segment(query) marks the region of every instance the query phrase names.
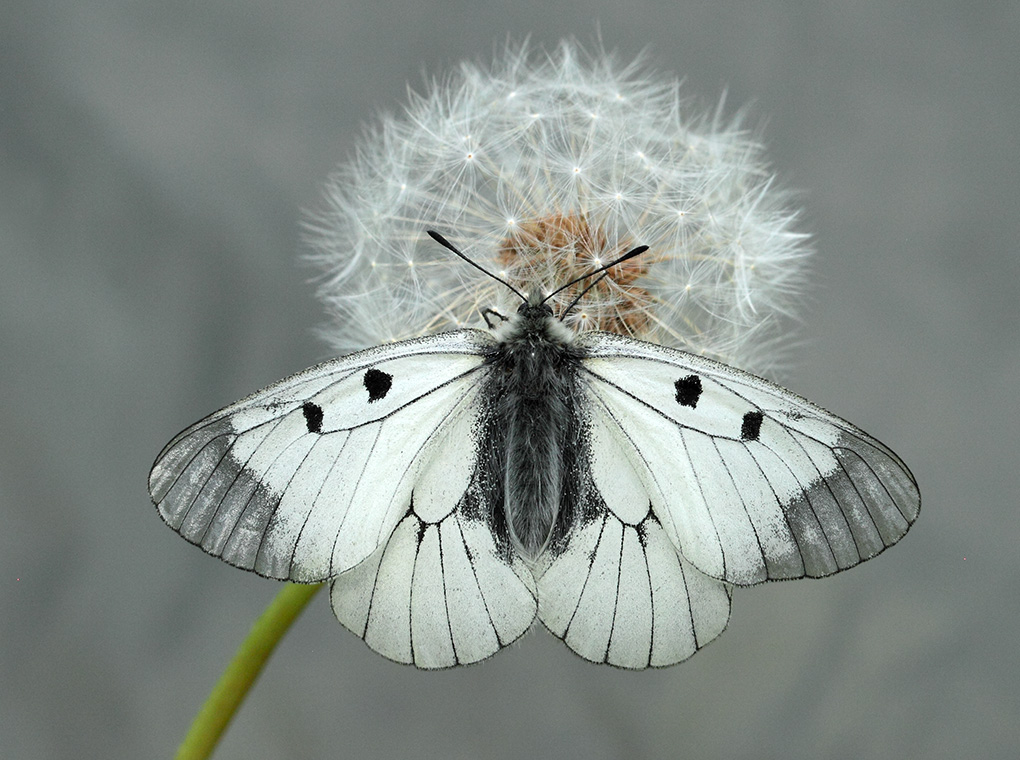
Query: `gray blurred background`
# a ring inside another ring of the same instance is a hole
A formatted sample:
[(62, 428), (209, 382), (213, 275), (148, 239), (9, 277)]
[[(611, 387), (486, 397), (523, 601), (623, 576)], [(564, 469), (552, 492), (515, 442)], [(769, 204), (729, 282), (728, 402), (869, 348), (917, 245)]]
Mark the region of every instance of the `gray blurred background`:
[(737, 591), (729, 631), (688, 663), (663, 671), (631, 673), (586, 664), (541, 629), (481, 666), (430, 675), (385, 661), (335, 622), (324, 595), (315, 599), (279, 650), (223, 742), (219, 758), (640, 758), (904, 758), (1015, 757), (1020, 746), (1020, 524), (1018, 463), (1020, 98), (1020, 3), (1002, 2), (766, 2), (646, 0), (496, 4), (444, 0), (183, 2), (4, 0), (0, 13), (0, 757), (168, 758), (235, 647), (279, 586), (210, 558), (163, 527), (146, 494), (150, 462), (173, 433), (220, 406), (327, 356), (312, 330), (323, 318), (299, 258), (301, 210), (317, 205), (322, 183), (373, 113), (402, 105), (406, 88), (466, 57), (485, 60), (509, 37), (552, 46), (563, 35), (601, 39), (628, 60), (647, 46), (653, 66), (686, 77), (685, 91), (711, 107), (726, 88), (731, 107), (752, 101), (778, 172), (805, 195), (805, 223), (818, 249), (796, 364), (780, 380), (886, 441), (908, 462), (922, 486), (922, 518), (900, 545), (876, 560), (834, 578)]

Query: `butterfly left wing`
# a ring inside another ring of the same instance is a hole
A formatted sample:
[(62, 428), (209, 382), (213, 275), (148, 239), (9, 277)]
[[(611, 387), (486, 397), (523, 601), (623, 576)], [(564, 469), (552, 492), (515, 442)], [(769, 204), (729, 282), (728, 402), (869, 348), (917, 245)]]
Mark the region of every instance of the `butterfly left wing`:
[[(478, 331), (462, 331), (361, 351), (303, 371), (205, 418), (176, 436), (157, 457), (149, 478), (150, 492), (162, 518), (186, 539), (232, 564), (277, 579), (311, 582), (329, 579), (365, 560), (386, 540), (410, 504), (412, 489), (446, 437), (451, 421), (470, 413), (483, 360)], [(452, 511), (459, 497), (437, 491), (432, 498), (446, 502), (427, 506), (432, 512)], [(472, 460), (475, 444), (470, 440), (459, 442), (463, 456)]]
[(442, 443), (438, 444), (416, 475), (407, 510), (380, 548), (370, 558), (335, 578), (331, 585), (330, 599), (337, 619), (377, 652), (393, 660), (426, 669), (444, 668), (480, 661), (513, 642), (529, 629), (537, 612), (533, 573), (493, 526), (491, 498), (479, 484), (477, 447), (487, 445), (478, 439), (478, 405), (462, 405), (449, 419)]
[(592, 333), (579, 339), (590, 355), (582, 364), (592, 428), (592, 470), (598, 489), (611, 490), (615, 472), (634, 472), (631, 500), (647, 503), (681, 556), (707, 575), (730, 584), (748, 585), (774, 579), (825, 576), (856, 565), (899, 541), (917, 517), (921, 503), (915, 479), (894, 452), (856, 427), (777, 385), (734, 368), (683, 352), (606, 333)]
[(534, 580), (522, 561), (497, 544), (489, 513), (475, 486), (479, 405), (475, 401), (484, 376), (484, 351), (492, 342), (484, 332), (465, 330), (379, 347), (340, 358), (299, 373), (203, 419), (174, 438), (159, 455), (150, 475), (150, 491), (163, 519), (189, 541), (235, 565), (270, 577), (305, 582), (332, 580), (331, 600), (337, 618), (382, 655), (425, 668), (440, 668), (484, 659), (526, 632), (536, 615)]

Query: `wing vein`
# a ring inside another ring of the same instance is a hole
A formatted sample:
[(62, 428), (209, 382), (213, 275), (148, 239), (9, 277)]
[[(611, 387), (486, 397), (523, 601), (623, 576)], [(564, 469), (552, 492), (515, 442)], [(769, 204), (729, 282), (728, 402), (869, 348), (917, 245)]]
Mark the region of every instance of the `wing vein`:
[(602, 541), (608, 517), (608, 512), (603, 512), (601, 525), (599, 529), (599, 533), (592, 550), (588, 558), (588, 569), (585, 575), (585, 580), (580, 590), (573, 610), (564, 630), (563, 638), (566, 639), (579, 609), (590, 579), (594, 563), (594, 558), (597, 554)]
[(620, 593), (621, 589), (624, 548), (626, 541), (626, 533), (629, 527), (620, 520), (621, 526), (619, 548), (615, 567), (617, 575), (613, 603), (613, 611), (610, 625), (610, 629), (603, 657), (603, 662), (608, 662), (610, 650), (616, 630), (617, 616), (619, 608)]
[[(264, 521), (259, 532), (258, 545), (252, 557), (252, 568), (257, 567), (258, 559), (262, 552), (263, 544), (273, 517), (279, 509), (279, 499)], [(301, 466), (306, 460), (310, 451), (319, 441), (315, 441), (301, 457), (287, 478), (286, 484), (280, 489), (281, 499)], [(252, 503), (253, 498), (257, 492), (257, 488), (252, 491), (246, 501), (245, 506), (231, 530), (229, 538), (232, 538), (236, 529), (241, 525)], [(271, 470), (286, 452), (303, 440), (306, 436), (300, 436), (287, 443), (280, 451), (267, 470)]]
[[(687, 431), (694, 429), (681, 427), (679, 431), (680, 437), (687, 460), (691, 465), (690, 470), (694, 476), (701, 499), (705, 506), (705, 510), (714, 533), (716, 542), (719, 546), (722, 560), (722, 577), (727, 577), (727, 558), (725, 548), (712, 510), (709, 504), (698, 468), (694, 467), (686, 437)], [(705, 434), (710, 440), (714, 443), (713, 436)]]
[(353, 500), (359, 486), (366, 470), (373, 451), (374, 451), (379, 439), (382, 429), (381, 423), (375, 432), (375, 436), (369, 448), (368, 454), (364, 458), (358, 475), (351, 490), (351, 502), (337, 526), (336, 534), (330, 556), (330, 560), (329, 571), (331, 576), (336, 575), (334, 568), (336, 564), (337, 549), (342, 529), (352, 511), (349, 506), (353, 506)]
[(288, 564), (288, 576), (292, 577), (295, 565), (297, 551), (306, 528), (311, 519), (312, 514), (315, 513), (326, 482), (346, 448), (351, 439), (349, 433), (343, 443), (339, 448), (334, 456), (333, 463), (327, 470), (317, 490), (316, 495), (305, 515), (291, 551), (291, 555)]
[(786, 512), (782, 507), (782, 501), (776, 491), (761, 463), (749, 446), (747, 442), (741, 442), (748, 455), (754, 462), (761, 474), (762, 478), (769, 488), (773, 495), (776, 505), (777, 511), (781, 514), (800, 557), (801, 566), (806, 569), (807, 565), (800, 541), (792, 525)]
[[(874, 468), (870, 462), (859, 452), (854, 449), (841, 446), (833, 448), (833, 451), (843, 451), (856, 457), (871, 473), (874, 479), (882, 488), (885, 493), (889, 503), (895, 508), (908, 527), (911, 523), (911, 519), (904, 515), (897, 501), (890, 492), (883, 479), (876, 473)], [(870, 500), (866, 498), (862, 495), (857, 487), (857, 482), (852, 478), (848, 474), (848, 478), (856, 490), (868, 509), (869, 515), (874, 520), (871, 511), (871, 507)]]
[(739, 486), (732, 470), (729, 462), (725, 459), (716, 439), (712, 436), (708, 436), (730, 481), (737, 496), (740, 500), (741, 508), (754, 535), (765, 568), (766, 578), (767, 580), (770, 572), (768, 564), (765, 560), (766, 554), (759, 532), (753, 520), (746, 500)]
[[(812, 499), (811, 490), (811, 483), (805, 484), (797, 471), (791, 467), (783, 456), (772, 447), (762, 441), (757, 441), (763, 448), (772, 453), (775, 458), (790, 475), (797, 484), (810, 511), (822, 534), (823, 539), (831, 557), (833, 566), (839, 569), (840, 565), (833, 547), (833, 540), (830, 536), (831, 531), (827, 529), (825, 520), (820, 519), (815, 504)], [(849, 525), (840, 508), (840, 514), (843, 518), (849, 531)], [(825, 481), (818, 472), (820, 480)], [(810, 462), (814, 465), (813, 461), (807, 457)]]
[[(446, 627), (450, 643), (450, 648), (453, 653), (455, 664), (460, 664), (460, 659), (454, 639), (453, 629), (451, 619), (448, 588), (446, 581), (447, 575), (446, 558), (443, 543), (443, 535), (438, 522), (436, 526), (438, 544), (439, 562), (442, 578), (443, 605), (446, 623)], [(439, 522), (441, 523), (453, 518), (455, 511)]]
[(643, 563), (648, 585), (650, 600), (650, 633), (646, 661), (647, 665), (652, 662), (656, 633), (656, 595), (652, 580), (652, 572), (649, 564), (647, 538), (644, 526), (649, 519), (656, 520), (649, 504), (649, 512), (636, 528), (637, 539), (642, 552)]

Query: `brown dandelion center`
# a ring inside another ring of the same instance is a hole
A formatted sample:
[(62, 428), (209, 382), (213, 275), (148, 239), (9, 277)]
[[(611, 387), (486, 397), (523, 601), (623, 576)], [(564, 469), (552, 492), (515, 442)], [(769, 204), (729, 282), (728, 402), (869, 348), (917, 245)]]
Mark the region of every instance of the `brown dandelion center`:
[[(499, 258), (511, 283), (523, 291), (541, 286), (551, 289), (596, 269), (603, 263), (617, 258), (640, 243), (626, 240), (610, 245), (602, 229), (589, 223), (585, 215), (561, 213), (520, 224), (500, 245)], [(608, 331), (638, 337), (647, 332), (651, 326), (647, 310), (652, 301), (648, 291), (634, 283), (647, 272), (654, 256), (650, 251), (608, 269), (607, 275), (588, 292), (572, 313), (573, 320), (581, 329)], [(560, 293), (555, 300), (563, 308), (592, 283), (584, 279)]]

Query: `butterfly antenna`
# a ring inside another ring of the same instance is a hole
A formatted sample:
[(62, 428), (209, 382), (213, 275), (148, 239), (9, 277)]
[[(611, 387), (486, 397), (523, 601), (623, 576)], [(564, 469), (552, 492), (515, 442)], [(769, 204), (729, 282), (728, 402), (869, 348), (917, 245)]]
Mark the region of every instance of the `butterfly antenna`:
[(639, 255), (647, 251), (650, 246), (642, 245), (631, 250), (612, 262), (590, 272), (580, 276), (553, 291), (544, 298), (543, 302), (547, 301), (555, 295), (576, 283), (595, 275), (601, 275), (582, 290), (563, 311), (558, 319), (562, 321), (569, 312), (579, 303), (582, 298), (600, 282), (608, 276), (608, 270), (615, 266)]
[(505, 280), (492, 273), (468, 257), (460, 251), (438, 232), (431, 230), (426, 230), (427, 234), (437, 242), (451, 251), (459, 257), (489, 277), (504, 285), (516, 295), (526, 302), (527, 298), (517, 289)]

